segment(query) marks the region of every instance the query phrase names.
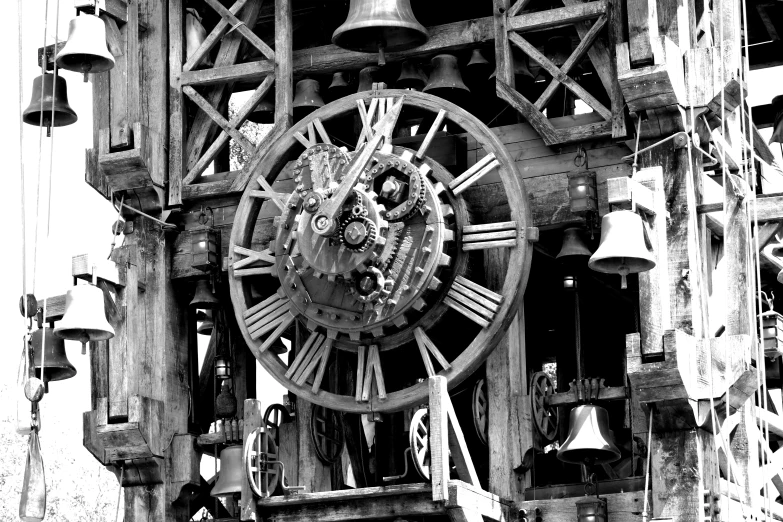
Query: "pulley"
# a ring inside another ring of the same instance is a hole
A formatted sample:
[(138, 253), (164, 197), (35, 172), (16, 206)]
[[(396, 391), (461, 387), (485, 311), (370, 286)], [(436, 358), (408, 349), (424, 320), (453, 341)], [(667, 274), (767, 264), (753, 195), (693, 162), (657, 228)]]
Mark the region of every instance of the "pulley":
[(619, 459), (621, 455), (613, 440), (613, 435), (609, 427), (608, 412), (602, 407), (588, 404), (575, 407), (570, 411), (570, 427), (568, 436), (565, 442), (558, 451), (557, 456), (559, 460), (569, 463), (593, 465), (613, 462)]
[(560, 251), (555, 258), (565, 261), (571, 259), (575, 259), (592, 256), (592, 253), (582, 238), (582, 229), (578, 227), (570, 227), (564, 230), (562, 246)]
[[(45, 380), (44, 382), (68, 379), (76, 375), (77, 371), (67, 358), (64, 341), (62, 338), (55, 336), (52, 328), (47, 327), (33, 332), (31, 338), (31, 342), (34, 352), (34, 365), (37, 378)], [(43, 374), (41, 378), (42, 351), (44, 355), (43, 360), (44, 365)], [(45, 330), (44, 344), (42, 349), (42, 337)]]
[(327, 90), (327, 92), (329, 99), (334, 100), (347, 96), (350, 92), (350, 86), (348, 81), (344, 72), (338, 71), (333, 74), (332, 80)]
[(619, 210), (605, 215), (602, 220), (601, 238), (599, 247), (591, 257), (588, 263), (589, 268), (598, 272), (620, 274), (622, 279), (621, 289), (627, 288), (626, 276), (630, 273), (637, 273), (647, 271), (657, 266), (653, 254), (648, 250), (645, 242), (643, 225), (640, 215), (627, 210)]
[(274, 95), (270, 92), (255, 108), (248, 116), (249, 121), (260, 124), (274, 124), (274, 105), (272, 100)]
[(245, 475), (242, 468), (242, 458), (243, 448), (240, 444), (224, 447), (220, 454), (220, 467), (217, 480), (209, 494), (214, 497), (229, 496), (241, 493), (242, 485), (245, 480)]
[(419, 64), (412, 60), (406, 60), (402, 63), (400, 75), (395, 83), (395, 87), (401, 89), (408, 89), (420, 91), (424, 88), (427, 83), (428, 78), (419, 65)]
[(332, 38), (332, 43), (342, 48), (360, 52), (379, 52), (381, 56), (378, 62), (382, 65), (385, 61), (383, 57), (383, 52), (392, 52), (403, 51), (417, 47), (427, 42), (429, 38), (428, 32), (415, 18), (409, 0), (351, 0), (348, 14), (345, 22), (334, 31)]
[(432, 72), (429, 78), (428, 84), (424, 87), (423, 92), (437, 96), (452, 102), (457, 102), (464, 99), (466, 95), (470, 93), (469, 89), (462, 80), (456, 56), (448, 54), (436, 55), (432, 60)]
[[(76, 122), (78, 118), (75, 112), (69, 105), (67, 94), (67, 84), (65, 79), (59, 76), (55, 78), (54, 74), (45, 73), (34, 80), (32, 97), (29, 106), (23, 111), (23, 122), (32, 125), (42, 125), (47, 128), (47, 136), (49, 136), (51, 127), (67, 126)], [(54, 116), (52, 119), (52, 111), (54, 111)]]
[(783, 144), (783, 94), (772, 98), (772, 110), (775, 114), (775, 116), (772, 135), (769, 141), (769, 144), (776, 142)]
[(114, 67), (115, 61), (106, 44), (106, 31), (104, 22), (96, 16), (88, 14), (83, 14), (70, 21), (68, 39), (65, 45), (57, 55), (56, 62), (59, 68), (83, 73), (85, 83), (89, 73), (99, 73), (107, 71)]
[(313, 79), (306, 78), (297, 82), (293, 102), (294, 121), (300, 120), (319, 108), (324, 106), (324, 102), (320, 94), (320, 85), (318, 81)]
[(84, 346), (87, 342), (102, 341), (114, 337), (115, 333), (111, 325), (106, 319), (104, 297), (103, 290), (91, 284), (73, 286), (66, 294), (65, 310), (63, 318), (54, 330), (54, 334), (62, 339), (80, 341)]
[[(187, 61), (191, 58), (204, 42), (206, 38), (207, 33), (201, 21), (201, 17), (195, 8), (187, 8), (185, 16), (185, 33), (186, 51)], [(208, 67), (214, 66), (207, 52), (195, 66), (202, 65)]]
[(359, 82), (357, 92), (372, 91), (372, 84), (380, 81), (380, 67), (374, 66), (369, 66), (360, 70), (359, 75)]
[(210, 309), (218, 307), (221, 303), (213, 293), (208, 279), (202, 279), (197, 281), (194, 296), (190, 304), (191, 307), (199, 309)]

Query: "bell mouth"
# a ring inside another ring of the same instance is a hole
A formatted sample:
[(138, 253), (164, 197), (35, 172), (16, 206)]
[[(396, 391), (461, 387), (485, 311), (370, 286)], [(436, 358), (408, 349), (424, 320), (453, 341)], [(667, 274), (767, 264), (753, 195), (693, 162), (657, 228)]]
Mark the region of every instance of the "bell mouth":
[(353, 24), (351, 28), (343, 31), (339, 27), (335, 32), (331, 42), (341, 48), (361, 52), (376, 53), (381, 47), (386, 52), (397, 52), (419, 47), (428, 41), (428, 35), (423, 25), (418, 28), (410, 27), (377, 27), (378, 21), (366, 22), (367, 27), (357, 26)]

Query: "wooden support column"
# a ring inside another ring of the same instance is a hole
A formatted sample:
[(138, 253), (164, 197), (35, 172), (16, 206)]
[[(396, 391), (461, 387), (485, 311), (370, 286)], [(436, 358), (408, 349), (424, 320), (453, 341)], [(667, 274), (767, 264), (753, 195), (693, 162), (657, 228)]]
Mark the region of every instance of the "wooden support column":
[[(531, 473), (527, 472), (520, 478), (514, 470), (521, 465), (525, 452), (533, 446), (533, 425), (527, 379), (525, 340), (524, 306), (521, 306), (511, 323), (505, 337), (488, 358), (486, 365), (486, 373), (488, 408), (489, 480), (489, 491), (501, 497), (519, 502), (524, 500), (524, 488), (531, 486)], [(508, 266), (508, 255), (505, 249), (485, 250), (485, 270), (488, 288), (495, 290), (502, 281)]]

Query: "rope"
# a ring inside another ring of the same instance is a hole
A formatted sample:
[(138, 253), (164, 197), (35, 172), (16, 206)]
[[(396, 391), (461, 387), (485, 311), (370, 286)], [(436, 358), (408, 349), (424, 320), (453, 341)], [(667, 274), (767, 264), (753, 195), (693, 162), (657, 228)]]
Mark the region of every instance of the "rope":
[[(43, 90), (42, 88), (39, 113), (38, 157), (37, 166), (36, 208), (35, 235), (33, 262), (33, 275), (32, 290), (35, 294), (37, 268), (38, 240), (38, 226), (39, 222), (41, 175), (41, 164), (43, 128), (43, 117), (44, 113), (43, 106)], [(48, 31), (48, 10), (49, 0), (46, 0), (45, 5), (44, 28), (44, 34), (42, 47), (46, 48), (46, 43)], [(43, 88), (43, 77), (46, 73), (46, 60), (42, 59), (41, 64), (42, 86)]]
[(22, 93), (23, 89), (23, 39), (22, 35), (23, 17), (23, 13), (22, 0), (17, 0), (18, 18), (18, 97), (19, 115), (18, 119), (19, 131), (19, 155), (21, 202), (21, 218), (22, 250), (21, 254), (22, 260), (22, 289), (24, 313), (23, 323), (27, 322), (28, 311), (27, 302), (27, 267), (26, 252), (27, 248), (26, 241), (25, 181), (24, 168), (23, 139), (24, 121), (23, 123), (24, 102)]
[(644, 500), (644, 508), (642, 514), (642, 522), (647, 522), (649, 515), (649, 502), (648, 497), (650, 478), (651, 456), (652, 449), (651, 445), (653, 409), (651, 406), (648, 424), (647, 456), (646, 461), (645, 483)]
[[(632, 170), (632, 177), (637, 171), (638, 165), (637, 158), (639, 151), (639, 147), (641, 128), (641, 115), (637, 114), (637, 127), (635, 148), (634, 152)], [(653, 147), (652, 146), (645, 149), (646, 150)]]
[(116, 514), (115, 518), (115, 522), (119, 522), (120, 510), (122, 491), (122, 485), (124, 477), (124, 465), (122, 464), (120, 465), (121, 471), (119, 481), (118, 495), (117, 500)]

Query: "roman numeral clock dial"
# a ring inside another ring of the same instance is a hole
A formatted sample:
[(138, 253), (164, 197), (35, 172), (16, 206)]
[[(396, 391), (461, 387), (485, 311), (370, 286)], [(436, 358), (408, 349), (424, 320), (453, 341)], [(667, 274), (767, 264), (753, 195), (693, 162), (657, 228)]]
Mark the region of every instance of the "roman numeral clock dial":
[[(396, 411), (428, 401), (427, 376), (444, 375), (452, 387), (470, 375), (499, 343), (524, 291), (531, 260), (531, 221), (527, 199), (512, 159), (495, 134), (463, 109), (436, 97), (412, 91), (384, 90), (359, 93), (337, 100), (308, 116), (276, 139), (254, 172), (238, 206), (229, 247), (229, 278), (233, 308), (247, 348), (278, 381), (303, 399), (336, 410), (348, 412)], [(437, 161), (442, 140), (464, 132), (478, 143), (480, 158), (462, 172), (450, 172)], [(487, 183), (505, 192), (510, 211), (504, 220), (486, 220), (472, 204)], [(490, 250), (503, 250), (510, 263), (502, 281), (491, 285), (483, 280), (482, 259)], [(423, 121), (432, 121), (410, 148), (395, 145), (396, 134)], [(282, 356), (269, 349), (282, 338), (289, 339), (292, 349)]]

